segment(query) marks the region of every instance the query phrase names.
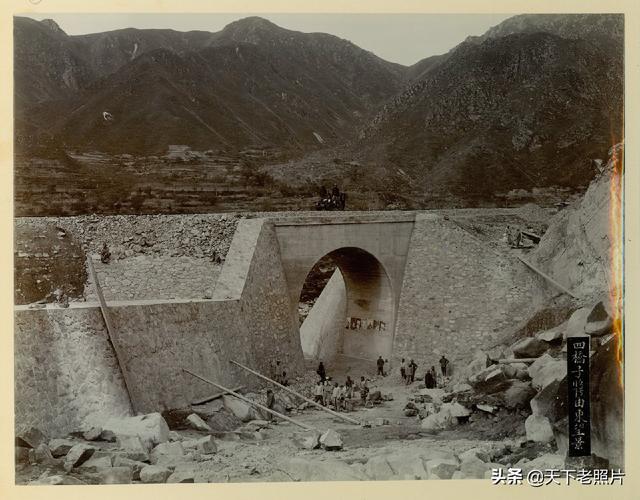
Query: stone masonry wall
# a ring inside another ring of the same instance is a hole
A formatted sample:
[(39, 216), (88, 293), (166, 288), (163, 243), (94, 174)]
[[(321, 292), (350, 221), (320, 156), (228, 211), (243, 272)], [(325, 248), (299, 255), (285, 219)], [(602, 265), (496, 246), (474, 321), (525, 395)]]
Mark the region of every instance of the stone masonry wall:
[(239, 318), (239, 303), (235, 301), (192, 301), (182, 302), (124, 304), (110, 308), (116, 342), (122, 355), (120, 362), (126, 372), (133, 405), (136, 412), (144, 413), (188, 406), (192, 400), (217, 392), (216, 388), (197, 379), (181, 370), (185, 368), (213, 381), (226, 385), (251, 383), (250, 379), (237, 371), (228, 362), (229, 358), (248, 362), (250, 339)]
[[(113, 261), (107, 264), (102, 263), (97, 256), (93, 257), (93, 263), (106, 301), (166, 299), (198, 299), (211, 298), (219, 272), (222, 266), (207, 259), (188, 256), (173, 257), (169, 256), (149, 256), (141, 255)], [(90, 274), (85, 289), (85, 295), (88, 301), (98, 301)]]
[(300, 329), (300, 335), (302, 347), (305, 357), (326, 361), (332, 360), (338, 354), (342, 347), (345, 319), (347, 315), (346, 286), (340, 271), (336, 269), (319, 296)]
[[(264, 373), (269, 373), (275, 361), (279, 360), (289, 377), (300, 375), (304, 369), (304, 360), (301, 345), (297, 312), (290, 303), (290, 295), (281, 260), (279, 246), (273, 223), (262, 219), (241, 221), (236, 234), (246, 231), (257, 234), (248, 272), (240, 300), (240, 314), (246, 325), (246, 329), (252, 333), (251, 344), (254, 353), (253, 368)], [(229, 254), (235, 253), (236, 241), (230, 247)], [(233, 262), (229, 262), (228, 269), (232, 269)]]
[[(250, 387), (262, 386), (258, 378), (230, 364), (228, 360), (235, 360), (268, 374), (272, 362), (279, 358), (291, 376), (299, 375), (304, 365), (296, 318), (292, 314), (273, 226), (263, 220), (247, 220), (239, 228), (229, 253), (233, 256), (224, 268), (222, 294), (229, 296), (221, 300), (113, 301), (109, 303), (109, 312), (113, 325), (113, 339), (121, 357), (119, 361), (127, 382), (134, 412), (143, 413), (187, 406), (192, 400), (217, 392), (215, 388), (183, 372), (183, 367), (228, 387), (240, 384)], [(24, 306), (16, 306), (15, 354), (16, 366), (16, 424), (23, 426), (35, 425), (54, 435), (65, 434), (113, 413), (125, 413), (131, 410), (124, 382), (106, 333), (100, 311), (95, 303), (73, 304), (67, 309), (50, 306), (44, 309), (31, 309)]]
[(419, 374), (432, 365), (439, 367), (437, 361), (443, 353), (451, 362), (452, 372), (478, 349), (485, 349), (494, 345), (504, 329), (522, 322), (542, 304), (546, 293), (542, 279), (511, 256), (500, 254), (445, 217), (435, 214), (419, 214), (413, 231), (400, 299), (393, 356), (396, 361), (402, 357), (416, 360)]
[(76, 430), (99, 424), (104, 417), (130, 414), (131, 409), (124, 383), (98, 307), (72, 307), (65, 309), (51, 308), (32, 310), (18, 307), (15, 311), (14, 357), (15, 391), (15, 419), (16, 433), (34, 425), (50, 436), (63, 435)]

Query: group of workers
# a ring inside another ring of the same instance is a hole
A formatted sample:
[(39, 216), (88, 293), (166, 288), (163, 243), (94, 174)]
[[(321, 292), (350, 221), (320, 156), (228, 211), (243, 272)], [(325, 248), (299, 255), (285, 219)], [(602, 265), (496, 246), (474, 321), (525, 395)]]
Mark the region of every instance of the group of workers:
[[(407, 366), (405, 359), (402, 357), (400, 367), (400, 374), (404, 382), (408, 385), (414, 382), (417, 368), (417, 365), (412, 358)], [(426, 388), (433, 388), (437, 387), (438, 375), (434, 366), (430, 366), (432, 367), (426, 371), (424, 380)], [(449, 361), (443, 354), (439, 361), (441, 373), (443, 379), (447, 376)]]
[(326, 369), (321, 361), (316, 372), (319, 377), (314, 389), (314, 401), (325, 406), (332, 405), (337, 411), (344, 410), (348, 410), (347, 405), (347, 401), (359, 396), (363, 403), (365, 403), (370, 391), (367, 380), (364, 376), (361, 376), (359, 381), (355, 381), (348, 375), (343, 385), (333, 381), (331, 377), (327, 376)]
[(324, 186), (321, 187), (320, 194), (320, 200), (316, 204), (316, 210), (344, 210), (346, 203), (346, 193), (340, 191), (337, 185), (335, 184), (330, 193)]

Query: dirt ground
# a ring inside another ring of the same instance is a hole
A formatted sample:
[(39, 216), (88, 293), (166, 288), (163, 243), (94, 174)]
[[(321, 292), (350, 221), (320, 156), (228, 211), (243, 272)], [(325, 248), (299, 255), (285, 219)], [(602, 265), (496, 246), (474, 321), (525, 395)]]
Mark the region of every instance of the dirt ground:
[[(492, 437), (482, 430), (496, 429), (496, 420), (490, 419), (461, 424), (450, 430), (438, 432), (422, 430), (419, 417), (408, 417), (403, 414), (404, 405), (424, 387), (419, 380), (410, 385), (404, 385), (398, 373), (376, 378), (373, 362), (350, 358), (341, 358), (327, 364), (328, 376), (341, 383), (348, 373), (353, 378), (367, 376), (372, 391), (380, 390), (382, 394), (392, 396), (393, 400), (385, 401), (371, 408), (358, 407), (345, 415), (362, 422), (371, 423), (370, 427), (355, 425), (313, 407), (309, 407), (290, 416), (296, 421), (323, 432), (333, 428), (343, 439), (343, 450), (335, 451), (301, 449), (293, 438), (304, 430), (287, 421), (272, 422), (257, 433), (243, 432), (216, 432), (217, 453), (205, 455), (178, 460), (173, 471), (186, 471), (194, 475), (195, 482), (242, 482), (320, 480), (329, 480), (333, 474), (342, 479), (371, 479), (371, 471), (364, 466), (370, 458), (379, 455), (405, 457), (408, 464), (419, 454), (425, 453), (439, 455), (459, 454), (470, 449), (485, 446), (493, 439), (493, 447), (516, 446), (524, 439), (524, 417), (514, 416), (519, 425), (513, 425), (514, 417), (509, 417), (510, 423), (500, 422), (500, 427), (508, 431), (508, 436), (494, 433)], [(22, 484), (35, 480), (43, 474), (50, 475), (64, 473), (41, 465), (17, 465), (15, 482)], [(69, 474), (88, 484), (99, 484), (100, 478), (96, 471), (90, 468), (79, 467)], [(203, 437), (206, 433), (185, 429), (176, 431), (181, 441)], [(101, 451), (116, 450), (116, 443), (100, 443)], [(376, 419), (385, 419), (385, 425), (376, 425)]]

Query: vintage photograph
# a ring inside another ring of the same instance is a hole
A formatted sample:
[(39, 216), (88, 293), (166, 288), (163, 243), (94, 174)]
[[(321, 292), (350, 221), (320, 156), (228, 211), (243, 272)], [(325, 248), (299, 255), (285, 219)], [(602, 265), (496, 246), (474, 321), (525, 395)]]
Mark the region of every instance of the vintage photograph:
[(295, 14), (31, 13), (13, 16), (14, 338), (15, 483), (21, 485), (67, 485), (418, 480), (479, 480), (495, 484), (622, 484), (624, 475), (623, 265), (625, 14)]

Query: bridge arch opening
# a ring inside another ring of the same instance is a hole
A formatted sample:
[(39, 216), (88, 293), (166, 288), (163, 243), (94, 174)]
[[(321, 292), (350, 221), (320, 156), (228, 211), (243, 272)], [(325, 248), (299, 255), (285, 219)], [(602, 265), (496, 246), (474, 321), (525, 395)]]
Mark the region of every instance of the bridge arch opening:
[(374, 255), (358, 247), (342, 247), (330, 252), (318, 260), (307, 274), (299, 295), (301, 304), (299, 308), (301, 343), (306, 358), (329, 360), (339, 355), (374, 361), (380, 354), (386, 359), (391, 355), (396, 312), (391, 280), (383, 265)]

